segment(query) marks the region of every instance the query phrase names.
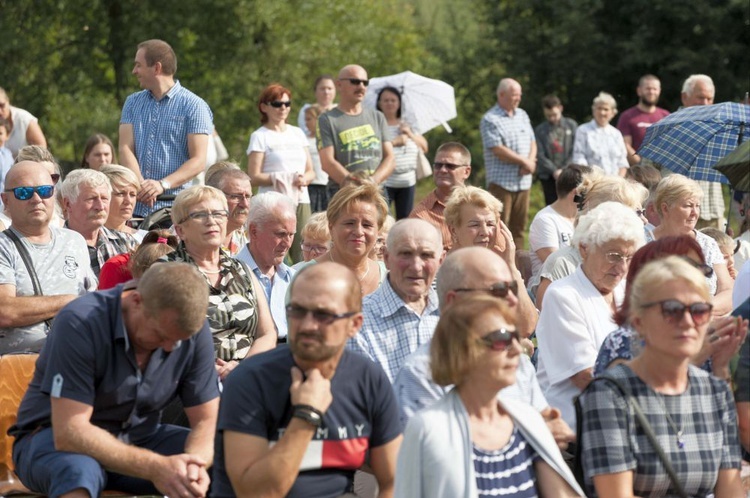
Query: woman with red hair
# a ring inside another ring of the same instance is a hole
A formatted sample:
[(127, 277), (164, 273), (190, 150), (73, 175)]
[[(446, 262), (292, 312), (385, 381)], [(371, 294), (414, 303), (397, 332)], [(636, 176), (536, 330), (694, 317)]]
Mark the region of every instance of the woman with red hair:
[(302, 255), (299, 236), (310, 215), (310, 198), (306, 188), (315, 177), (307, 138), (301, 129), (287, 123), (292, 103), (292, 91), (278, 84), (271, 84), (264, 89), (259, 98), (258, 107), (262, 126), (252, 133), (247, 151), (248, 157), (248, 172), (253, 184), (259, 187), (258, 193), (273, 190), (289, 196), (297, 206), (297, 231), (291, 251), (291, 257), (295, 262), (302, 261)]

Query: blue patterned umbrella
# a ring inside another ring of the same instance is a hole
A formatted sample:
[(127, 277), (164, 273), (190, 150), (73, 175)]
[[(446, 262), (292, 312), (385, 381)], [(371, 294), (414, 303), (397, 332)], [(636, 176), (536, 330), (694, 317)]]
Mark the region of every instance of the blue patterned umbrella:
[(682, 109), (662, 119), (648, 128), (642, 145), (638, 151), (639, 155), (653, 161), (670, 170), (696, 180), (730, 183), (721, 173), (711, 167), (736, 148), (745, 139), (745, 127), (750, 125), (750, 106), (731, 102), (706, 106), (696, 106)]

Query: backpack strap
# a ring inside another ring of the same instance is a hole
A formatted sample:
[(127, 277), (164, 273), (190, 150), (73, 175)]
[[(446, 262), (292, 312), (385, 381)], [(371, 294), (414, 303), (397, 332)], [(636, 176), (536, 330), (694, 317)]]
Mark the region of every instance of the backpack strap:
[[(35, 295), (40, 296), (44, 295), (29, 253), (28, 251), (19, 238), (9, 227), (1, 233), (5, 234), (13, 242), (26, 268), (32, 284)], [(52, 320), (48, 319), (44, 321), (48, 328), (51, 328)]]

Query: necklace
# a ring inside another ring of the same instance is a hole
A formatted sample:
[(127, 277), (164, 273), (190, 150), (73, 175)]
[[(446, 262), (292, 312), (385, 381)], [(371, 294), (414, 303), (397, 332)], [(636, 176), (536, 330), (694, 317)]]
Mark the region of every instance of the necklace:
[(683, 449), (685, 445), (683, 438), (683, 427), (682, 425), (678, 427), (676, 423), (675, 423), (666, 407), (662, 394), (654, 391), (657, 395), (660, 403), (663, 409), (668, 423), (677, 436), (677, 445), (679, 449)]
[[(364, 280), (367, 276), (368, 275), (370, 270), (370, 265), (368, 260), (367, 263), (367, 268), (366, 270), (361, 277), (355, 272), (355, 274), (361, 286), (361, 292), (364, 296), (364, 289), (362, 285)], [(328, 253), (330, 261), (335, 263), (335, 261), (332, 256), (331, 252)]]

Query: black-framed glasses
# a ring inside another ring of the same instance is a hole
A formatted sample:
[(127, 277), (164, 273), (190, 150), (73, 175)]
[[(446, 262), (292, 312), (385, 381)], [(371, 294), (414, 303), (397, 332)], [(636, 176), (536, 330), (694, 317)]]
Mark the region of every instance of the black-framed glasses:
[(228, 200), (231, 200), (236, 202), (240, 202), (243, 200), (250, 200), (252, 196), (253, 195), (249, 193), (235, 194), (229, 194), (225, 192), (224, 193)]
[(36, 192), (41, 199), (47, 199), (52, 197), (55, 189), (54, 185), (45, 185), (43, 186), (25, 186), (5, 189), (6, 192), (13, 192), (15, 199), (23, 201), (31, 199)]
[(517, 281), (511, 281), (509, 282), (499, 282), (492, 285), (488, 288), (459, 288), (454, 290), (457, 292), (486, 292), (497, 298), (506, 298), (510, 290), (514, 295), (518, 296), (518, 291), (519, 285)]
[(624, 262), (626, 265), (633, 259), (633, 255), (626, 256), (617, 252), (608, 252), (605, 256), (608, 263), (614, 265)]
[(520, 336), (518, 330), (510, 330), (503, 328), (501, 328), (483, 336), (478, 340), (483, 344), (494, 351), (506, 351), (512, 344), (513, 340), (520, 341)]
[(268, 106), (269, 105), (275, 108), (282, 108), (284, 105), (288, 108), (290, 108), (292, 104), (291, 100), (288, 101), (275, 101), (269, 102)]
[(50, 175), (54, 185), (55, 185), (59, 182), (60, 178), (61, 175), (57, 173), (54, 173)]
[(697, 262), (687, 256), (681, 256), (681, 260), (682, 259), (687, 262), (700, 271), (701, 271), (706, 278), (711, 278), (714, 272), (712, 267), (706, 264)]
[(220, 223), (226, 222), (229, 214), (227, 210), (216, 210), (214, 211), (199, 211), (187, 214), (189, 215), (180, 221), (181, 224), (189, 219), (203, 223), (204, 223), (210, 218), (211, 218)]
[(351, 317), (357, 314), (357, 311), (336, 314), (320, 310), (313, 310), (294, 304), (290, 304), (286, 306), (286, 314), (289, 319), (301, 320), (307, 317), (308, 313), (311, 313), (313, 320), (322, 325), (329, 325), (338, 320)]
[(352, 84), (352, 85), (357, 86), (361, 84), (368, 88), (369, 84), (369, 80), (368, 79), (348, 78), (339, 78), (339, 80), (346, 81), (347, 81)]
[(640, 306), (645, 309), (655, 306), (660, 306), (662, 315), (669, 323), (679, 323), (683, 316), (686, 310), (689, 312), (695, 325), (702, 325), (708, 322), (711, 317), (711, 312), (713, 308), (712, 304), (704, 302), (700, 302), (687, 305), (675, 299), (671, 299), (661, 301), (646, 303)]
[(433, 169), (435, 170), (439, 170), (443, 168), (445, 168), (451, 171), (453, 171), (461, 167), (465, 167), (467, 165), (449, 163), (445, 162), (434, 162), (433, 165)]

